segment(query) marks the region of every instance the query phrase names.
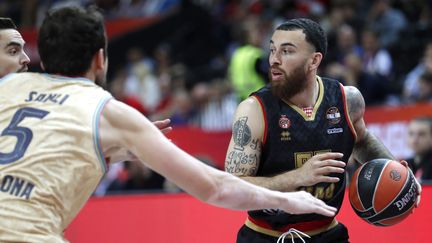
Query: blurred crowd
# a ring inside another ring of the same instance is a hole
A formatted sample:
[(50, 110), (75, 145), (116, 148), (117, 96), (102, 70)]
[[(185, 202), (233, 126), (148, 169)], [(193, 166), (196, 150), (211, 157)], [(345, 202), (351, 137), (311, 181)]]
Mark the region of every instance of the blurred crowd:
[[(168, 38), (157, 40), (157, 45), (150, 50), (145, 42), (128, 46), (123, 45), (110, 59), (125, 60), (110, 67), (109, 84), (108, 88), (116, 98), (136, 108), (152, 120), (170, 118), (173, 126), (189, 125), (212, 131), (229, 131), (237, 103), (269, 81), (267, 74), (269, 41), (274, 28), (287, 19), (297, 17), (307, 17), (319, 22), (327, 32), (329, 44), (328, 53), (320, 67), (319, 75), (334, 78), (346, 85), (356, 86), (362, 93), (368, 106), (377, 105), (394, 105), (432, 101), (432, 2), (427, 0), (368, 0), (364, 1), (348, 0), (81, 0), (77, 1), (65, 0), (2, 0), (0, 4), (0, 15), (12, 17), (21, 28), (37, 27), (47, 9), (72, 4), (86, 5), (95, 4), (101, 8), (108, 20), (157, 16), (174, 27)], [(137, 168), (129, 162), (113, 170), (100, 190), (101, 195), (107, 190), (133, 190), (137, 189), (176, 190), (159, 176), (145, 168)], [(179, 16), (192, 18), (193, 27), (187, 22), (181, 22)], [(153, 29), (150, 35), (157, 34)], [(111, 46), (116, 44), (112, 39)], [(208, 38), (200, 39), (201, 35)]]

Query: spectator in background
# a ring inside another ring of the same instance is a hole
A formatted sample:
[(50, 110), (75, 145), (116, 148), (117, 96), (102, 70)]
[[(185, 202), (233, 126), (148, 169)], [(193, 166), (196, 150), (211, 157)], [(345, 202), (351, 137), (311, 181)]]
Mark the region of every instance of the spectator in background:
[(432, 117), (419, 117), (412, 120), (409, 125), (408, 136), (408, 143), (409, 147), (413, 150), (414, 154), (412, 158), (406, 159), (416, 177), (422, 181), (427, 180), (432, 180)]
[(150, 169), (145, 165), (143, 163), (139, 163), (126, 161), (121, 172), (119, 172), (118, 176), (115, 180), (111, 182), (107, 189), (108, 193), (111, 192), (127, 191), (130, 192), (136, 191), (137, 192), (142, 192), (143, 190), (150, 191), (162, 191), (165, 179), (159, 174), (155, 172)]
[(211, 131), (225, 131), (230, 129), (232, 125), (232, 122), (237, 105), (237, 100), (235, 96), (228, 87), (227, 83), (223, 80), (215, 79), (210, 84), (204, 83), (200, 83), (195, 86), (192, 91), (192, 96), (195, 104), (197, 104), (197, 112), (194, 118), (194, 123), (204, 130)]
[(235, 50), (231, 58), (228, 71), (229, 77), (239, 101), (243, 100), (249, 96), (253, 92), (264, 86), (266, 82), (267, 69), (264, 52), (262, 50), (261, 46), (263, 37), (259, 27), (258, 20), (254, 19), (246, 21), (243, 27), (244, 35), (246, 39), (243, 44)]
[(116, 72), (112, 81), (110, 85), (109, 89), (111, 93), (117, 100), (121, 101), (138, 110), (141, 114), (146, 114), (146, 110), (142, 104), (138, 96), (134, 95), (127, 94), (125, 85), (126, 87), (127, 72), (125, 69), (121, 69)]
[(392, 65), (392, 61), (391, 57), (389, 53), (386, 49), (381, 47), (378, 37), (378, 32), (370, 30), (366, 30), (362, 32), (362, 41), (363, 55), (362, 59), (363, 61), (363, 69), (367, 72), (373, 75), (380, 75), (383, 79), (386, 78), (388, 79), (391, 73)]
[(398, 40), (399, 32), (407, 26), (407, 21), (405, 16), (400, 10), (396, 9), (391, 6), (391, 0), (378, 0), (374, 1), (369, 11), (369, 15), (367, 18), (367, 26), (372, 29), (376, 33), (380, 33), (379, 38), (379, 42), (382, 47), (387, 48), (394, 44)]
[(9, 18), (0, 18), (0, 78), (10, 73), (19, 72), (23, 72), (27, 71), (27, 66), (30, 60), (24, 50), (25, 41), (23, 39), (21, 35), (17, 30), (17, 28), (13, 21)]
[(416, 100), (419, 102), (432, 102), (432, 73), (426, 72), (420, 76), (418, 81), (419, 85), (419, 90), (420, 90), (418, 99)]
[(406, 78), (404, 81), (403, 94), (403, 98), (407, 101), (414, 101), (418, 99), (420, 94), (420, 88), (418, 80), (419, 80), (420, 76), (426, 72), (428, 73), (432, 73), (432, 42), (429, 42), (426, 46), (424, 52), (423, 57), (415, 68), (407, 74)]
[(388, 93), (387, 82), (383, 82), (379, 75), (373, 74), (368, 73), (363, 70), (362, 65), (362, 61), (360, 57), (356, 53), (352, 52), (345, 56), (343, 61), (344, 65), (337, 63), (333, 63), (329, 64), (326, 70), (327, 75), (334, 78), (339, 80), (343, 80), (344, 84), (345, 85), (357, 87), (362, 94), (364, 98), (365, 102), (367, 106), (380, 104), (384, 102)]
[(136, 97), (140, 101), (142, 106), (144, 109), (144, 114), (147, 115), (152, 114), (156, 109), (161, 99), (161, 94), (159, 85), (158, 80), (155, 75), (153, 70), (154, 70), (152, 62), (143, 52), (140, 48), (135, 47), (130, 49), (127, 53), (128, 64), (126, 81), (125, 82), (125, 93), (129, 96)]
[(159, 119), (163, 117), (168, 117), (171, 121), (172, 126), (178, 126), (191, 125), (192, 120), (196, 113), (195, 105), (190, 94), (186, 90), (182, 89), (175, 90), (169, 103), (164, 109), (154, 115), (153, 118)]
[(357, 37), (355, 31), (350, 25), (344, 24), (337, 30), (336, 37), (336, 48), (331, 53), (329, 57), (330, 61), (335, 61), (344, 64), (346, 55), (353, 53), (358, 56), (361, 56), (363, 52), (361, 46), (357, 42)]

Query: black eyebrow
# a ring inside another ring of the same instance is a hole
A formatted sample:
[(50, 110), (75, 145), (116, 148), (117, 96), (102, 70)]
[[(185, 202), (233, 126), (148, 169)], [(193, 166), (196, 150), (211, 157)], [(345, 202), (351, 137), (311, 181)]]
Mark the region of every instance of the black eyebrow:
[[(279, 46), (283, 47), (286, 46), (291, 46), (296, 48), (297, 46), (290, 42), (285, 42), (287, 43), (283, 43)], [(274, 44), (275, 43), (271, 40), (270, 39), (270, 44)]]
[(22, 44), (21, 43), (12, 41), (13, 42), (9, 42), (6, 46), (5, 48), (7, 48), (11, 46), (15, 46), (22, 47)]

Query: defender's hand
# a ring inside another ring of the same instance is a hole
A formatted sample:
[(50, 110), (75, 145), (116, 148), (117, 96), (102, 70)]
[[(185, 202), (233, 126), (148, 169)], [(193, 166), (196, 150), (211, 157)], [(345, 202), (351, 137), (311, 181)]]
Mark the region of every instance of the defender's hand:
[(337, 209), (326, 204), (321, 200), (316, 198), (309, 193), (302, 191), (296, 192), (290, 192), (284, 193), (288, 199), (288, 203), (285, 205), (281, 205), (281, 209), (288, 213), (293, 214), (297, 214), (314, 213), (321, 214), (328, 217), (332, 217), (336, 214)]
[(309, 159), (303, 166), (297, 169), (298, 177), (302, 181), (301, 186), (311, 186), (321, 182), (331, 183), (335, 183), (339, 181), (339, 178), (335, 177), (329, 176), (330, 173), (344, 173), (346, 164), (338, 159), (342, 158), (344, 154), (340, 153), (327, 152), (327, 153), (318, 154)]
[(169, 120), (171, 119), (163, 119), (165, 120), (154, 121), (153, 124), (164, 134), (166, 134), (170, 132), (171, 130), (172, 132), (172, 128), (173, 127), (169, 126), (171, 121)]

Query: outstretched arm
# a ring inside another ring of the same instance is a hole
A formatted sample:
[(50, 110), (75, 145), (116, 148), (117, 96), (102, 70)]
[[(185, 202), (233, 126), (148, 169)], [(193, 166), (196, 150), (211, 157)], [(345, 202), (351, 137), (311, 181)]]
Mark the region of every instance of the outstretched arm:
[(100, 133), (102, 146), (106, 157), (113, 150), (124, 148), (130, 151), (149, 167), (173, 182), (192, 195), (208, 203), (222, 207), (240, 210), (251, 210), (267, 208), (279, 208), (290, 213), (300, 213), (313, 212), (330, 216), (334, 215), (335, 209), (326, 205), (321, 201), (314, 198), (309, 194), (300, 192), (292, 193), (283, 193), (272, 191), (249, 184), (229, 174), (207, 166), (186, 153), (167, 140), (157, 128), (136, 110), (118, 101), (112, 100), (106, 105), (101, 118)]
[[(109, 150), (110, 158), (109, 156), (110, 164), (113, 163), (125, 161), (139, 161), (139, 160), (136, 156), (126, 149), (125, 148), (119, 149), (120, 148), (115, 148), (110, 151)], [(153, 122), (153, 126), (154, 125), (164, 134), (166, 134), (172, 131), (172, 127), (170, 125), (171, 120), (169, 119), (166, 119), (162, 120), (158, 120)]]
[(395, 159), (393, 155), (390, 152), (379, 139), (367, 130), (365, 123), (363, 118), (365, 110), (365, 104), (364, 99), (362, 95), (358, 89), (352, 86), (345, 86), (344, 88), (347, 100), (349, 115), (353, 124), (355, 130), (357, 134), (357, 140), (353, 150), (353, 155), (356, 160), (362, 163), (378, 158), (382, 158)]

